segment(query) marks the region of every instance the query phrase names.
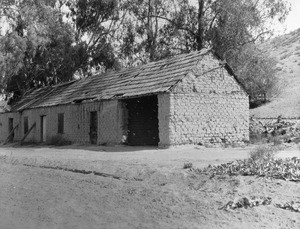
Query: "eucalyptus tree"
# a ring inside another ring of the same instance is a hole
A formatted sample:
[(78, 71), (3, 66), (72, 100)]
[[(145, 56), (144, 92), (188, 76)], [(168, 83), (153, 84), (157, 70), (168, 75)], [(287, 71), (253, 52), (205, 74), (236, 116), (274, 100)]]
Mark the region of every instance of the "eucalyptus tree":
[[(213, 48), (217, 55), (228, 62), (238, 74), (241, 81), (245, 84), (248, 91), (252, 99), (259, 98), (263, 94), (264, 99), (268, 93), (275, 87), (275, 84), (270, 84), (271, 80), (275, 82), (273, 65), (270, 62), (274, 63), (274, 60), (269, 60), (266, 55), (262, 56), (257, 53), (261, 53), (258, 49), (257, 43), (271, 36), (273, 32), (270, 25), (276, 21), (283, 22), (290, 11), (288, 5), (284, 0), (176, 0), (158, 1), (160, 0), (136, 0), (130, 4), (130, 10), (134, 15), (135, 21), (131, 22), (127, 28), (126, 47), (137, 47), (130, 52), (140, 53), (142, 50), (150, 55), (149, 60), (158, 59), (162, 56), (171, 55), (176, 53), (189, 52), (195, 50), (199, 50), (205, 47)], [(249, 63), (256, 63), (255, 68)], [(154, 8), (158, 5), (158, 9)], [(125, 49), (125, 53), (129, 50)], [(260, 85), (255, 87), (252, 85)]]
[(51, 85), (67, 81), (74, 79), (74, 74), (88, 75), (93, 68), (100, 68), (105, 69), (118, 67), (118, 63), (109, 39), (113, 34), (116, 27), (116, 22), (120, 21), (118, 14), (118, 5), (116, 0), (38, 0), (9, 0), (0, 2), (0, 19), (3, 23), (2, 24), (0, 42), (0, 58), (1, 88), (2, 92), (8, 95), (13, 95), (13, 99), (17, 99), (21, 96), (29, 89), (47, 85)]

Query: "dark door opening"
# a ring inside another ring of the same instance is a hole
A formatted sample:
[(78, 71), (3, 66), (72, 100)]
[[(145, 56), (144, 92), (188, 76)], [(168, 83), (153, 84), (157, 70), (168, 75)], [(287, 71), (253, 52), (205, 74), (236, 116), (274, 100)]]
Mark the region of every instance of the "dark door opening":
[(41, 137), (41, 142), (46, 142), (46, 116), (40, 116), (40, 124), (41, 132), (40, 139)]
[(145, 97), (138, 98), (125, 100), (127, 111), (128, 109), (128, 144), (136, 146), (145, 145), (158, 145), (159, 140), (158, 121), (158, 101), (157, 96), (149, 96)]
[(98, 136), (98, 122), (97, 111), (92, 111), (94, 112), (90, 112), (90, 143), (93, 144), (97, 144)]
[(8, 143), (9, 142), (13, 142), (14, 137), (14, 133), (11, 133), (13, 129), (14, 128), (13, 125), (13, 118), (9, 118), (8, 127), (8, 132), (12, 134), (9, 135)]

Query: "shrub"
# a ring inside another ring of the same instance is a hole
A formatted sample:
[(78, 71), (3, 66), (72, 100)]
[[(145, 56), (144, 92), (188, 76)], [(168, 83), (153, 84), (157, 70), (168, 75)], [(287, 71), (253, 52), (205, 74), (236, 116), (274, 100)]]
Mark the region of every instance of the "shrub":
[(299, 144), (300, 142), (300, 136), (295, 138), (291, 141), (297, 144)]
[(183, 169), (189, 169), (193, 167), (192, 163), (184, 163)]
[(218, 165), (209, 165), (208, 167), (201, 169), (192, 168), (193, 172), (209, 175), (211, 178), (217, 175), (224, 175), (226, 174), (232, 176), (240, 175), (245, 176), (256, 176), (287, 180), (296, 182), (300, 182), (300, 158), (295, 157), (291, 158), (281, 159), (275, 159), (274, 156), (278, 148), (267, 146), (259, 146), (251, 152), (248, 159), (238, 160), (224, 164)]
[(265, 135), (265, 134), (260, 133), (256, 133), (250, 132), (249, 139), (250, 143), (253, 144), (260, 143), (264, 142), (266, 138)]
[(285, 137), (283, 136), (273, 136), (269, 138), (268, 137), (268, 142), (273, 143), (274, 146), (278, 146), (279, 145), (283, 143), (281, 142), (284, 142)]
[(72, 142), (61, 135), (55, 135), (51, 137), (49, 143), (51, 145), (59, 146), (70, 145), (71, 143)]
[(232, 176), (240, 175), (245, 176), (255, 176), (287, 180), (289, 181), (300, 182), (300, 158), (292, 157), (294, 158), (280, 159), (273, 159), (269, 161), (263, 160), (254, 161), (250, 159), (240, 160), (235, 161), (224, 164), (218, 165), (209, 165), (208, 167), (201, 169), (191, 169), (195, 172), (199, 174), (205, 174), (210, 176), (211, 178), (217, 175), (224, 175), (226, 174)]
[(276, 153), (276, 149), (274, 147), (263, 145), (257, 147), (249, 153), (249, 159), (253, 161), (257, 161), (261, 160), (263, 161), (267, 160), (268, 161), (274, 159), (275, 153)]

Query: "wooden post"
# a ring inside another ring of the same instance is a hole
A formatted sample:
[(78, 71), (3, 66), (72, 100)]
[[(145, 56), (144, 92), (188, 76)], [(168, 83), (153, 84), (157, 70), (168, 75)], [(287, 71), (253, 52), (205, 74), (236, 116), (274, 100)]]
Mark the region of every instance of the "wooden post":
[(10, 137), (14, 132), (14, 131), (19, 125), (18, 123), (10, 132), (7, 138), (3, 144), (5, 144), (3, 145), (7, 144), (8, 140), (9, 142)]
[(36, 121), (30, 128), (22, 139), (21, 138), (20, 144), (23, 144), (24, 141), (29, 134), (36, 125)]

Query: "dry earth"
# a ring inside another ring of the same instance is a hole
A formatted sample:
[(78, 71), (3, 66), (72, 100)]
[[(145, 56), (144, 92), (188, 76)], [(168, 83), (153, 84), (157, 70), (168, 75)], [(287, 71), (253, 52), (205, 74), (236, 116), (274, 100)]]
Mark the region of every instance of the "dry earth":
[[(205, 175), (198, 175), (183, 169), (183, 164), (187, 162), (193, 163), (193, 167), (203, 168), (209, 164), (217, 164), (247, 157), (249, 152), (254, 147), (221, 149), (213, 148), (209, 149), (189, 147), (160, 150), (152, 148), (114, 147), (82, 147), (78, 146), (53, 148), (28, 146), (23, 148), (13, 147), (0, 148), (0, 228), (8, 229), (29, 228), (175, 228), (300, 228), (300, 213), (286, 210), (275, 207), (275, 203), (283, 203), (287, 201), (300, 201), (300, 184), (281, 180), (272, 180), (264, 178), (236, 176), (237, 177), (219, 176), (211, 178)], [(240, 197), (259, 196), (272, 197), (272, 203), (251, 208), (241, 208), (234, 210), (218, 210), (229, 201)], [(300, 156), (299, 147), (294, 146), (278, 153), (277, 157), (285, 157)], [(94, 170), (96, 174), (86, 174), (54, 169), (56, 167), (69, 169)]]

